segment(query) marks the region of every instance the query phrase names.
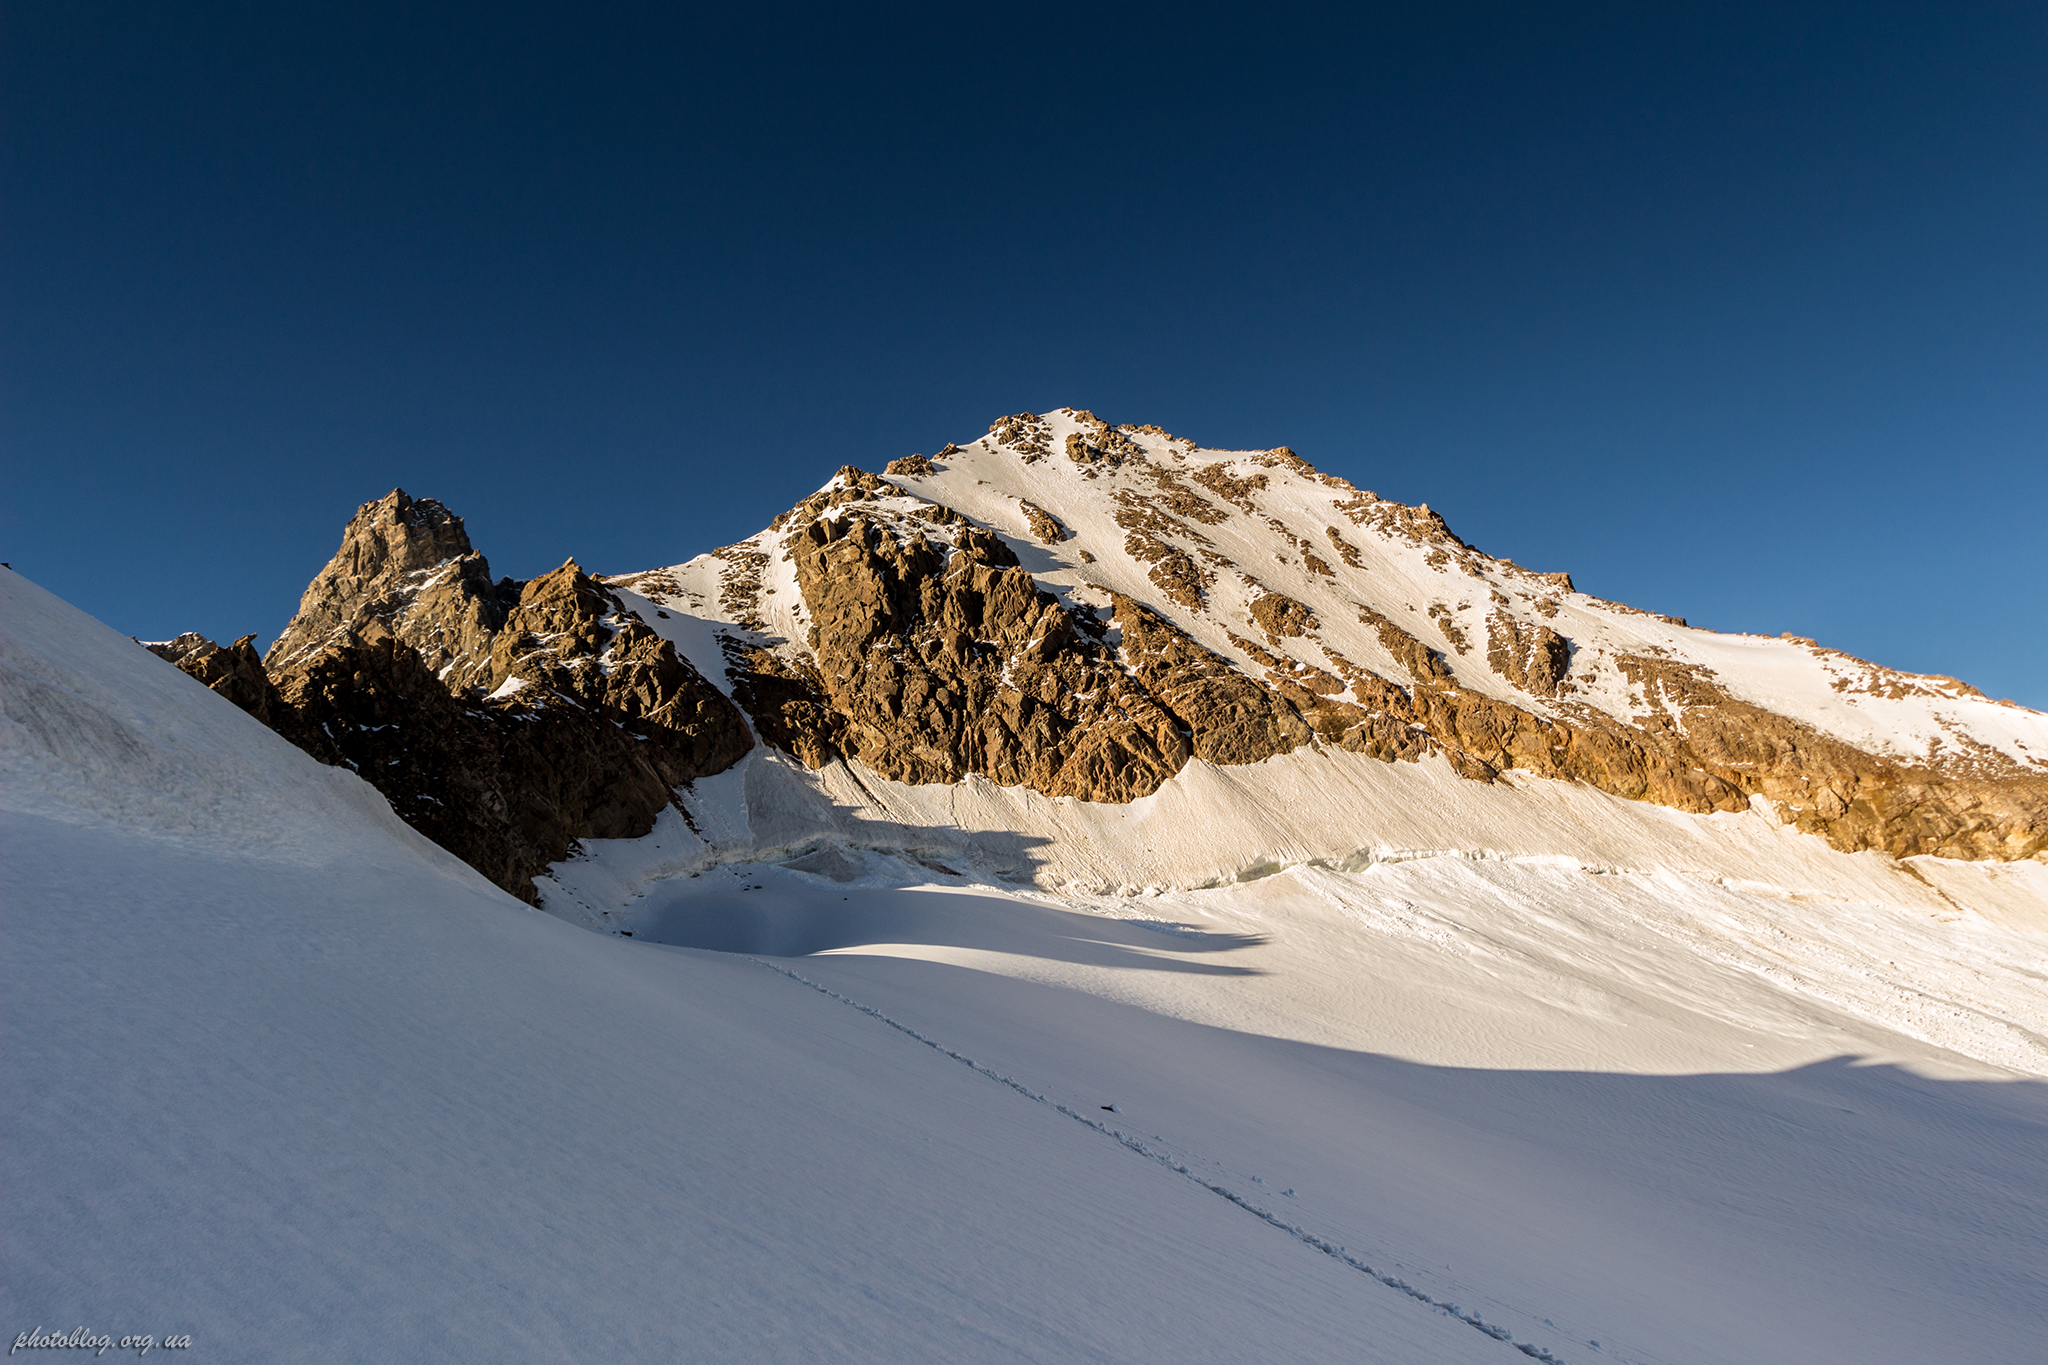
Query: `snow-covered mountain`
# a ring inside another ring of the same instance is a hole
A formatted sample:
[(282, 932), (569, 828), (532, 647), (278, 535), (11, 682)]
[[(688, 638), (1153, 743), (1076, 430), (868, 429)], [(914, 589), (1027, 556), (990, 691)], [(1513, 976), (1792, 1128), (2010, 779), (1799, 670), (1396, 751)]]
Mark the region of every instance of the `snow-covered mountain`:
[[(1225, 452), (1065, 410), (1001, 419), (983, 440), (835, 478), (752, 540), (647, 573), (495, 581), (447, 508), (400, 494), (364, 506), (269, 657), (188, 637), (147, 654), (4, 572), (9, 1094), (10, 1230), (9, 1312), (83, 1323), (189, 1305), (229, 1359), (297, 1356), (300, 1327), (327, 1329), (336, 1359), (364, 1355), (358, 1321), (404, 1326), (398, 1359), (472, 1342), (543, 1358), (1892, 1360), (2028, 1360), (2048, 1294), (2048, 717), (1796, 641), (1723, 636), (1597, 599), (1463, 545), (1438, 519), (1319, 474), (1288, 451)], [(220, 1203), (237, 1213), (176, 1258), (177, 1211)], [(84, 1142), (68, 1075), (115, 1121)]]
[[(666, 568), (596, 580), (573, 563), (530, 583), (496, 580), (446, 507), (397, 492), (361, 508), (294, 619), (260, 664), (246, 645), (152, 646), (319, 756), (365, 775), (410, 822), (514, 893), (589, 927), (688, 940), (660, 906), (695, 904), (705, 872), (777, 866), (829, 886), (939, 881), (1051, 897), (1085, 912), (1150, 919), (1250, 914), (1230, 931), (1264, 935), (1251, 900), (1319, 905), (1359, 925), (1360, 942), (1426, 944), (1431, 990), (1475, 991), (1508, 1052), (1459, 1045), (1372, 1015), (1346, 974), (1272, 1005), (1269, 1029), (1444, 1061), (1551, 1065), (1610, 1055), (1613, 998), (1671, 1021), (1635, 1032), (1627, 1064), (1715, 1066), (1754, 1062), (1752, 1039), (1713, 1045), (1730, 1000), (1764, 988), (1749, 1022), (1820, 1005), (1886, 1035), (2025, 1074), (2048, 1074), (2038, 930), (2048, 926), (2048, 718), (1945, 679), (1900, 675), (1799, 640), (1720, 635), (1573, 592), (1567, 574), (1532, 572), (1464, 546), (1431, 511), (1385, 502), (1282, 451), (1229, 452), (1065, 409), (999, 419), (984, 438), (867, 473), (848, 467), (754, 538)], [(1598, 1007), (1556, 1011), (1539, 1029), (1466, 976), (1479, 945), (1511, 937), (1536, 997), (1577, 999), (1585, 944), (1683, 943), (1685, 963), (1641, 978), (1596, 966)], [(1695, 959), (1732, 971), (1743, 988), (1701, 999), (1685, 982)], [(1809, 1060), (1832, 1026), (1791, 1028), (1782, 1061)], [(1528, 928), (1539, 912), (1576, 926), (1562, 935)], [(1455, 926), (1431, 918), (1451, 903), (1474, 909)], [(1291, 953), (1283, 935), (1246, 952)], [(1320, 947), (1296, 965), (1320, 980)]]
[[(841, 753), (901, 781), (955, 781), (970, 773), (1052, 794), (1113, 801), (1148, 794), (1192, 757), (1238, 765), (1316, 744), (1398, 761), (1441, 752), (1463, 776), (1487, 781), (1503, 770), (1558, 777), (1693, 812), (1747, 810), (1758, 796), (1782, 818), (1845, 849), (2015, 860), (2048, 851), (2048, 718), (1948, 679), (1897, 674), (1806, 641), (1722, 635), (1573, 592), (1568, 574), (1532, 572), (1465, 546), (1430, 509), (1390, 503), (1315, 470), (1290, 451), (1212, 452), (1153, 428), (1118, 427), (1066, 410), (1004, 419), (975, 443), (893, 463), (883, 480), (850, 469), (759, 537), (672, 569), (616, 581), (685, 616), (718, 624), (746, 706), (771, 742), (816, 764)], [(716, 675), (722, 660), (698, 653), (698, 666)]]

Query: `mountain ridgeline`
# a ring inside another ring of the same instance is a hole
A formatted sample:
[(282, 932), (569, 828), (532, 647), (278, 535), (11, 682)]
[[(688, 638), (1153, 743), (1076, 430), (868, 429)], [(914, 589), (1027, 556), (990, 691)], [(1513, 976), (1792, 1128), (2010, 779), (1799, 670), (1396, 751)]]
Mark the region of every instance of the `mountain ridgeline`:
[(1896, 673), (1800, 639), (1720, 635), (1576, 592), (1567, 574), (1534, 572), (1475, 551), (1429, 509), (1387, 502), (1280, 449), (1235, 453), (1064, 409), (1003, 418), (973, 444), (895, 461), (880, 475), (848, 467), (757, 536), (669, 568), (596, 579), (571, 562), (531, 582), (495, 579), (448, 508), (396, 491), (359, 509), (292, 621), (260, 660), (248, 637), (223, 647), (193, 635), (149, 647), (325, 762), (347, 765), (383, 792), (403, 818), (515, 895), (534, 900), (533, 880), (585, 839), (644, 836), (680, 788), (733, 766), (759, 741), (813, 768), (844, 762), (896, 783), (957, 783), (972, 775), (1051, 796), (1120, 804), (1150, 795), (1196, 760), (1228, 768), (1319, 745), (1395, 762), (1438, 760), (1473, 782), (1526, 773), (1697, 813), (1762, 808), (1843, 850), (2007, 861), (2048, 855), (2048, 719), (1948, 679)]

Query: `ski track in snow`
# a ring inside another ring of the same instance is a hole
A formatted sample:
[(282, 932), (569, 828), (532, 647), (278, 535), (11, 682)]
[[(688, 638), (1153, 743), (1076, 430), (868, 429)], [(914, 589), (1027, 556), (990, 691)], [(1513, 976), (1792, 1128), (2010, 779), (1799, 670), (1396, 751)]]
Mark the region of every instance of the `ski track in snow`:
[(1346, 1246), (1337, 1245), (1272, 1213), (1239, 1193), (1206, 1178), (1171, 1155), (1154, 1150), (1140, 1140), (1034, 1091), (1015, 1079), (962, 1054), (875, 1009), (795, 971), (758, 957), (749, 957), (751, 961), (873, 1019), (948, 1058), (1038, 1104), (1051, 1109), (1143, 1157), (1170, 1170), (1297, 1241), (1361, 1273), (1383, 1285), (1463, 1323), (1525, 1355), (1552, 1365), (1567, 1365), (1566, 1361), (1543, 1347), (1517, 1340), (1506, 1328), (1485, 1321), (1477, 1312), (1466, 1312), (1457, 1304), (1441, 1301), (1401, 1279), (1377, 1269), (1349, 1253)]

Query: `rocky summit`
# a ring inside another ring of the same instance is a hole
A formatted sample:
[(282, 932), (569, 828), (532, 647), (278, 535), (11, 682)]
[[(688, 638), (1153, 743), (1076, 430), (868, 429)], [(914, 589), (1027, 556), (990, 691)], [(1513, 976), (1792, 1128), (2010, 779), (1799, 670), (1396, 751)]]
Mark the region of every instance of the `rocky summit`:
[(1522, 773), (1695, 813), (1761, 810), (1842, 850), (2014, 861), (2048, 853), (2048, 719), (1947, 678), (1898, 673), (1801, 639), (1722, 635), (1577, 591), (1568, 573), (1532, 571), (1469, 546), (1428, 506), (1403, 506), (1317, 470), (1291, 450), (1217, 451), (1160, 430), (1066, 409), (1000, 418), (981, 439), (894, 461), (879, 474), (848, 467), (753, 538), (665, 568), (596, 579), (572, 562), (531, 582), (497, 579), (447, 507), (397, 491), (360, 508), (294, 617), (260, 661), (247, 637), (223, 648), (193, 635), (150, 647), (324, 761), (348, 766), (378, 787), (407, 821), (519, 896), (583, 839), (640, 837), (689, 784), (731, 767), (759, 741), (815, 770), (836, 765), (909, 786), (985, 781), (1090, 803), (1123, 804), (1154, 794), (1194, 762), (1232, 768), (1315, 747), (1400, 763), (1438, 761), (1475, 783)]
[(492, 580), (486, 559), (472, 549), (460, 519), (438, 503), (394, 492), (357, 510), (334, 557), (309, 586), (297, 614), (260, 662), (247, 638), (224, 650), (192, 634), (152, 648), (325, 762), (347, 766), (377, 787), (405, 820), (509, 891), (533, 901), (533, 878), (584, 838), (645, 835), (676, 788), (733, 764), (752, 744), (745, 722), (728, 699), (573, 561), (533, 581)]

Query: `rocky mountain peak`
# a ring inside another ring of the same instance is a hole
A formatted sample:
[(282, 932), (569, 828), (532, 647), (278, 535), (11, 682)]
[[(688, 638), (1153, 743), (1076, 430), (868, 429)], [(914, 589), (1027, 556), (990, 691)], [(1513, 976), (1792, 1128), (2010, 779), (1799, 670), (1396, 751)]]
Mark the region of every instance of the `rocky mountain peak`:
[(1974, 698), (1961, 684), (1895, 673), (1804, 642), (1724, 636), (1578, 591), (1568, 573), (1532, 571), (1468, 545), (1430, 506), (1395, 503), (1317, 468), (1290, 448), (1216, 450), (1150, 425), (1115, 424), (1083, 409), (999, 417), (985, 437), (892, 461), (881, 476), (849, 467), (757, 536), (688, 563), (616, 580), (665, 610), (718, 623), (724, 656), (698, 665), (725, 674), (767, 741), (816, 767), (843, 758), (905, 783), (955, 782), (971, 774), (1053, 795), (1122, 803), (1150, 793), (1192, 759), (1245, 764), (1314, 744), (1405, 762), (1440, 754), (1459, 775), (1485, 782), (1513, 769), (1695, 812), (1748, 810), (1756, 799), (1841, 848), (1963, 857), (2032, 857), (2048, 846), (2048, 718)]
[(746, 723), (733, 704), (573, 560), (531, 582), (491, 578), (488, 561), (470, 545), (461, 519), (439, 502), (394, 492), (360, 508), (344, 529), (341, 547), (304, 593), (299, 612), (261, 661), (246, 637), (225, 650), (193, 634), (150, 648), (325, 762), (351, 768), (383, 792), (400, 816), (517, 896), (533, 899), (532, 879), (584, 838), (631, 838), (646, 832), (678, 787), (730, 766), (753, 745)]
[[(495, 629), (503, 614), (490, 580), (487, 561), (474, 553), (461, 518), (434, 499), (413, 499), (400, 488), (380, 499), (361, 505), (345, 527), (340, 548), (303, 593), (298, 613), (266, 653), (266, 663), (272, 667), (318, 644), (366, 610), (387, 615), (411, 602), (432, 580), (448, 579), (440, 596), (451, 599), (439, 615), (464, 618), (471, 626), (457, 635), (473, 636), (477, 629)], [(450, 657), (472, 640), (450, 642), (437, 652)], [(457, 565), (453, 574), (436, 574), (445, 565)], [(429, 659), (436, 667), (448, 661)]]

